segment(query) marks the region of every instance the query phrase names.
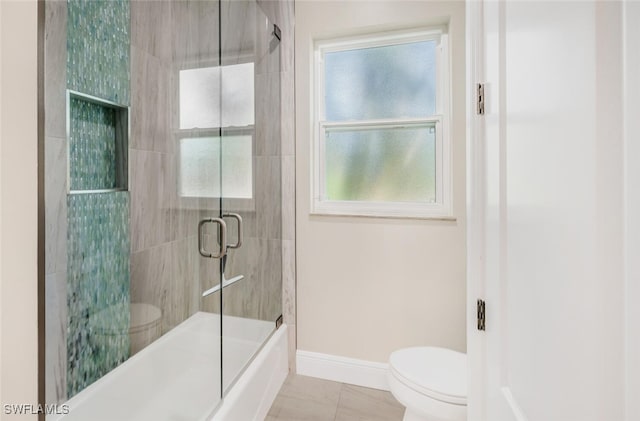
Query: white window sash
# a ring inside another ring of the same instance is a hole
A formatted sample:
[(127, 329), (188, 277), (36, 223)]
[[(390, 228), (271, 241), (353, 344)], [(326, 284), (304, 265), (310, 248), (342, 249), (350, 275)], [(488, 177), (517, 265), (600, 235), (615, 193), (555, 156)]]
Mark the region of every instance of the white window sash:
[[(450, 99), (451, 88), (449, 81), (450, 67), (446, 27), (433, 27), (425, 30), (398, 31), (376, 35), (355, 36), (338, 39), (316, 41), (313, 59), (314, 82), (313, 89), (314, 107), (311, 138), (312, 143), (311, 172), (311, 193), (310, 213), (317, 215), (339, 215), (408, 218), (441, 219), (449, 220), (455, 219), (453, 215), (451, 145), (449, 125)], [(436, 127), (436, 203), (410, 202), (337, 201), (325, 200), (325, 149), (325, 132), (332, 129), (387, 128), (415, 126), (434, 123)], [(324, 54), (332, 52), (394, 45), (433, 40), (438, 42), (436, 50), (436, 114), (424, 118), (410, 119), (395, 119), (360, 121), (326, 121), (324, 90)]]
[(179, 144), (182, 139), (189, 138), (214, 137), (222, 139), (226, 136), (241, 135), (243, 134), (252, 136), (252, 154), (251, 158), (253, 167), (251, 184), (252, 190), (251, 198), (243, 198), (227, 196), (183, 196), (180, 190), (182, 172), (180, 156), (176, 157), (176, 162), (178, 174), (178, 179), (175, 186), (177, 193), (178, 203), (179, 209), (196, 209), (219, 210), (222, 202), (224, 210), (233, 211), (255, 211), (256, 207), (255, 201), (256, 195), (256, 178), (255, 145), (255, 125), (241, 127), (223, 127), (200, 129), (182, 129), (174, 130), (174, 135), (179, 153)]
[[(439, 174), (449, 170), (449, 150), (443, 138), (442, 121), (442, 116), (431, 116), (423, 119), (409, 119), (338, 122), (320, 122), (314, 165), (315, 171), (313, 191), (318, 193), (313, 197), (312, 214), (341, 215), (381, 216), (394, 217), (427, 217), (448, 218), (452, 215), (448, 203), (449, 177), (444, 177)], [(325, 137), (327, 130), (344, 129), (387, 129), (425, 126), (426, 125), (435, 125), (436, 191), (436, 199), (434, 203), (418, 202), (397, 202), (387, 201), (383, 202), (363, 201), (339, 201), (326, 199), (325, 148)]]

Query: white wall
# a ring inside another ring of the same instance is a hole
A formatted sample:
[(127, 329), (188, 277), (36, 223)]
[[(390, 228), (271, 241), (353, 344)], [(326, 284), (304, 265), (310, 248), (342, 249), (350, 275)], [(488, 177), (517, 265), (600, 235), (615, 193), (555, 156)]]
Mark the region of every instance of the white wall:
[[(390, 352), (398, 348), (415, 345), (437, 345), (464, 351), (466, 347), (465, 328), (465, 68), (464, 2), (424, 1), (419, 2), (389, 1), (358, 2), (298, 1), (295, 8), (296, 18), (296, 189), (298, 349), (380, 362), (386, 361)], [(310, 71), (313, 38), (444, 23), (448, 19), (452, 59), (453, 112), (452, 127), (453, 144), (454, 212), (457, 222), (426, 220), (313, 216), (309, 214), (310, 193), (311, 91)]]
[(640, 26), (636, 23), (640, 22), (640, 2), (626, 1), (623, 6), (624, 66), (624, 84), (625, 100), (624, 104), (625, 190), (626, 201), (625, 206), (625, 238), (626, 252), (625, 256), (626, 298), (626, 368), (625, 372), (627, 377), (626, 392), (627, 421), (634, 421), (640, 419), (640, 361), (640, 307), (638, 303), (640, 299), (640, 234), (640, 165), (640, 119), (636, 116), (640, 115), (640, 44)]
[[(0, 404), (37, 404), (37, 3), (33, 1), (0, 1), (0, 204), (0, 351)], [(34, 416), (8, 416), (4, 414), (4, 407), (0, 405), (0, 419), (38, 419)]]

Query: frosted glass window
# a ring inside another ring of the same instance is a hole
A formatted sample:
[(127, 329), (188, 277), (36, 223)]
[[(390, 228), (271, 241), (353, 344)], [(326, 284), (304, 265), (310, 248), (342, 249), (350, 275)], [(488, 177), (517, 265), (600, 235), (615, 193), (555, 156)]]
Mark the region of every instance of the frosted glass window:
[(180, 140), (180, 195), (184, 197), (209, 197), (216, 198), (220, 197), (235, 198), (251, 199), (253, 195), (252, 135), (225, 135), (221, 142), (219, 137), (184, 138)]
[(436, 198), (435, 185), (436, 170), (435, 147), (435, 126), (422, 126), (421, 127), (386, 129), (356, 129), (325, 131), (325, 192), (327, 200), (351, 201), (402, 202), (413, 202), (434, 203)]
[[(179, 85), (180, 129), (231, 127), (242, 127), (254, 124), (254, 109), (255, 105), (254, 84), (254, 64), (251, 62), (234, 65), (191, 69), (179, 71)], [(222, 95), (219, 94), (222, 85)], [(222, 74), (222, 84), (220, 79)]]
[(424, 117), (435, 114), (436, 90), (436, 40), (426, 41), (376, 47), (352, 49), (325, 53), (324, 58), (326, 121), (369, 120), (391, 118), (411, 118)]
[(316, 214), (397, 217), (452, 218), (452, 174), (449, 106), (450, 102), (449, 55), (447, 28), (440, 26), (406, 31), (376, 33), (354, 37), (316, 40), (314, 44), (313, 88), (314, 96), (314, 126), (312, 166), (312, 191), (311, 213)]

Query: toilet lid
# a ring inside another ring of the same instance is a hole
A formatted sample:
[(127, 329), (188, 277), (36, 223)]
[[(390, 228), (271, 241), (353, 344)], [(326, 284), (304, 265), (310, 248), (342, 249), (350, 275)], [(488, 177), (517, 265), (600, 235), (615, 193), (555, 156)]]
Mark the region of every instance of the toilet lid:
[(398, 350), (391, 354), (389, 363), (391, 371), (396, 378), (410, 388), (420, 393), (442, 401), (455, 404), (466, 405), (467, 398), (466, 354), (444, 348), (430, 347), (415, 347)]

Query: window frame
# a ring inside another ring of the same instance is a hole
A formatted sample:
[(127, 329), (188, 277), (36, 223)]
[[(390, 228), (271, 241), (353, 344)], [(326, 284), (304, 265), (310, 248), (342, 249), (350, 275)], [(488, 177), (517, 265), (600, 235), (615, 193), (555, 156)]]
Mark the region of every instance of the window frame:
[[(176, 151), (175, 159), (177, 174), (175, 190), (180, 208), (216, 210), (220, 208), (221, 202), (226, 210), (248, 212), (253, 212), (256, 208), (256, 144), (255, 83), (254, 87), (254, 123), (243, 126), (224, 126), (218, 127), (180, 128), (180, 72), (184, 70), (193, 70), (210, 67), (219, 67), (221, 72), (223, 67), (233, 65), (249, 63), (254, 63), (254, 79), (256, 63), (252, 56), (241, 56), (236, 63), (221, 64), (216, 60), (205, 60), (197, 62), (188, 62), (174, 68), (174, 89), (173, 94), (177, 109), (173, 119), (173, 134)], [(183, 196), (181, 190), (182, 177), (180, 144), (183, 139), (194, 138), (219, 137), (221, 142), (225, 136), (232, 136), (236, 134), (242, 134), (251, 135), (252, 159), (252, 173), (251, 177), (252, 193), (252, 198), (204, 196)]]
[[(450, 75), (450, 57), (448, 43), (448, 35), (446, 26), (434, 26), (424, 28), (318, 40), (314, 42), (312, 65), (313, 73), (313, 87), (312, 98), (313, 106), (311, 146), (311, 193), (310, 215), (334, 215), (436, 219), (453, 219), (451, 144), (450, 129), (450, 100), (451, 96)], [(411, 202), (340, 201), (325, 199), (325, 134), (329, 131), (364, 128), (393, 128), (414, 127), (435, 124), (436, 157), (435, 180), (436, 199), (435, 203)], [(419, 118), (339, 121), (326, 121), (325, 110), (324, 54), (357, 49), (405, 44), (420, 41), (436, 41), (436, 105), (435, 114)]]
[[(176, 165), (178, 170), (176, 185), (177, 196), (183, 208), (194, 209), (199, 209), (203, 207), (207, 209), (218, 209), (222, 199), (225, 209), (239, 211), (255, 211), (256, 190), (255, 129), (255, 125), (248, 126), (199, 129), (181, 129), (176, 132), (175, 136), (177, 148), (177, 152), (176, 157), (177, 161)], [(252, 191), (251, 198), (230, 196), (199, 196), (183, 195), (181, 190), (182, 182), (182, 162), (180, 146), (181, 142), (186, 139), (205, 138), (219, 138), (219, 142), (227, 136), (233, 136), (236, 135), (245, 135), (251, 137), (252, 157), (251, 155), (252, 164), (251, 185)]]

